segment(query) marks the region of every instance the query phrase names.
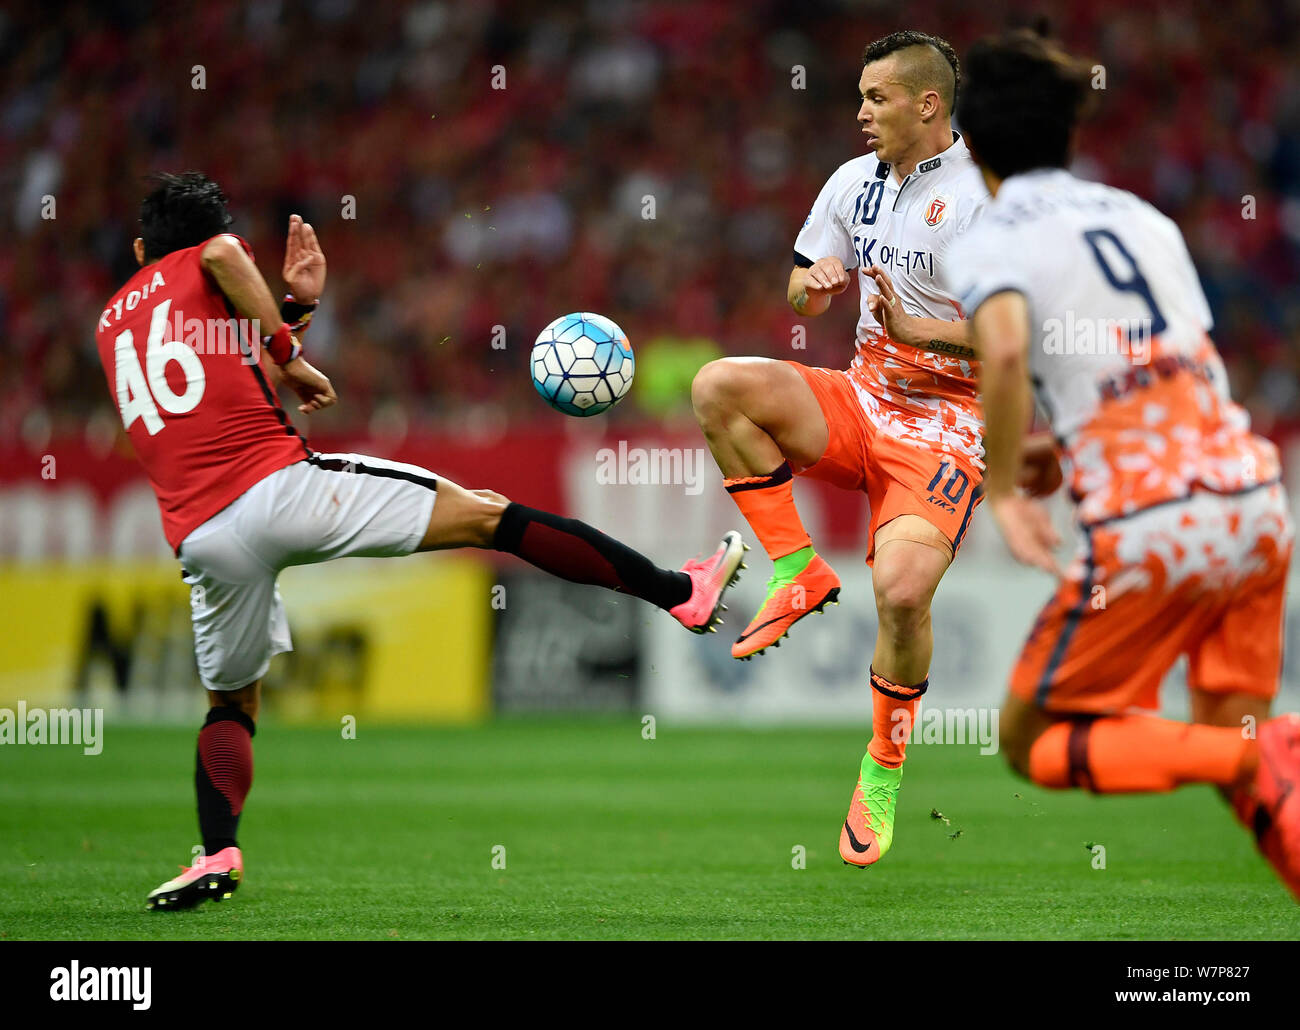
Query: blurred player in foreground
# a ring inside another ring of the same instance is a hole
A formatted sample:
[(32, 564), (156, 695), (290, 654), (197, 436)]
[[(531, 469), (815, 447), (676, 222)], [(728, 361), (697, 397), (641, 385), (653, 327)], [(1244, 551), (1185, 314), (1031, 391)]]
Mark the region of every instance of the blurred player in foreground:
[[(1043, 39), (1023, 30), (972, 46), (958, 115), (994, 200), (981, 223), (955, 250), (947, 269), (972, 323), (986, 424), (986, 499), (1014, 557), (1060, 575), (1059, 590), (1041, 612), (1015, 667), (1001, 721), (1002, 743), (1014, 768), (1042, 786), (1108, 793), (1166, 791), (1191, 782), (1217, 785), (1285, 883), (1300, 895), (1300, 716), (1267, 717), (1280, 677), (1284, 597), (1293, 536), (1274, 445), (1250, 432), (1247, 415), (1230, 398), (1223, 364), (1209, 336), (1211, 315), (1180, 232), (1169, 219), (1130, 193), (1076, 178), (1066, 170), (1073, 130), (1089, 91), (1089, 69)], [(1059, 571), (1052, 551), (1057, 541), (1043, 505), (1015, 491), (1020, 438), (1032, 412), (1031, 383), (1057, 437), (1081, 535), (1081, 550), (1066, 572)], [(1154, 717), (1161, 681), (1178, 657), (1187, 655), (1192, 724)]]
[(326, 274), (326, 260), (310, 225), (292, 216), (282, 276), (293, 291), (279, 309), (245, 242), (226, 231), (231, 221), (220, 187), (198, 173), (160, 176), (141, 209), (141, 235), (133, 244), (140, 270), (111, 298), (97, 326), (97, 346), (125, 428), (158, 496), (165, 534), (192, 589), (192, 616), (199, 673), (212, 705), (198, 739), (195, 782), (204, 858), (148, 895), (149, 909), (186, 908), (206, 898), (228, 898), (241, 880), (243, 865), (235, 834), (253, 774), (252, 748), (261, 682), (272, 656), (293, 648), (276, 581), (283, 568), (349, 556), (392, 556), (457, 547), (491, 548), (513, 554), (558, 577), (631, 594), (664, 609), (694, 633), (714, 628), (726, 589), (737, 577), (744, 549), (739, 533), (729, 532), (713, 556), (671, 572), (584, 523), (523, 506), (489, 490), (467, 490), (420, 467), (354, 454), (315, 454), (289, 421), (262, 366), (256, 338), (229, 347), (228, 323), (236, 316), (273, 329), (260, 344), (309, 414), (337, 403), (330, 381), (301, 356), (298, 337), (319, 301)]
[(838, 371), (765, 358), (726, 358), (703, 367), (692, 386), (695, 412), (730, 493), (775, 565), (765, 601), (732, 648), (733, 657), (747, 659), (778, 642), (800, 619), (838, 599), (840, 579), (815, 551), (792, 498), (792, 478), (799, 473), (867, 494), (871, 505), (868, 550), (879, 628), (871, 664), (873, 730), (838, 846), (844, 862), (861, 867), (875, 863), (891, 846), (905, 748), (919, 700), (926, 691), (933, 646), (930, 601), (962, 540), (981, 495), (982, 441), (975, 377), (962, 310), (937, 279), (950, 249), (982, 212), (988, 193), (950, 115), (960, 79), (957, 57), (946, 40), (907, 30), (871, 43), (864, 52), (857, 117), (868, 153), (848, 161), (826, 182), (796, 240), (786, 299), (800, 316), (819, 316), (850, 283), (850, 270), (857, 270), (861, 308), (852, 367)]

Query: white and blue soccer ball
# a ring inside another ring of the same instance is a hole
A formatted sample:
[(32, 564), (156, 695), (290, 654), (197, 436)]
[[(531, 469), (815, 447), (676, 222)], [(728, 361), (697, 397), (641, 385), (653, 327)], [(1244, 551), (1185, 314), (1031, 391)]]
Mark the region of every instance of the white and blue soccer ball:
[(534, 386), (543, 399), (555, 409), (571, 416), (586, 417), (606, 411), (627, 393), (633, 380), (635, 361), (627, 336), (610, 318), (591, 312), (578, 312), (559, 317), (544, 328), (536, 339), (530, 361)]

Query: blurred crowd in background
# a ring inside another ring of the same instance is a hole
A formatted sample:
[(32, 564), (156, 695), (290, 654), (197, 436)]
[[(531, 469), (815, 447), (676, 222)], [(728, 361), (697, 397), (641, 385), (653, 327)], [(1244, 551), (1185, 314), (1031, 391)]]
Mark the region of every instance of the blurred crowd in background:
[(274, 0), (179, 5), (128, 1), (71, 4), (9, 3), (0, 15), (0, 220), (9, 244), (0, 253), (0, 433), (38, 443), (54, 434), (114, 431), (118, 421), (95, 351), (92, 331), (107, 298), (135, 269), (130, 246), (148, 171), (200, 169), (219, 181), (275, 290), (291, 211), (314, 223), (330, 263), (326, 297), (305, 344), (341, 392), (332, 424), (365, 433), (515, 426), (552, 415), (530, 389), (526, 357), (534, 335), (553, 318), (573, 310), (599, 310), (622, 324), (638, 351), (638, 386), (613, 417), (689, 419), (689, 375), (712, 355), (754, 353), (843, 367), (850, 358), (858, 300), (852, 291), (808, 327), (807, 350), (794, 350), (785, 290), (794, 238), (821, 186), (838, 165), (863, 151), (855, 122), (861, 51), (868, 41), (902, 27), (944, 35), (962, 54), (977, 36), (1046, 15), (1056, 36), (1104, 66), (1105, 89), (1080, 143), (1077, 171), (1137, 192), (1179, 221), (1218, 320), (1215, 333), (1237, 391), (1265, 432), (1300, 417), (1300, 20), (1297, 0), (1133, 4), (1120, 0), (1026, 4), (1000, 0), (933, 0), (929, 3), (592, 0), (587, 3), (390, 2)]

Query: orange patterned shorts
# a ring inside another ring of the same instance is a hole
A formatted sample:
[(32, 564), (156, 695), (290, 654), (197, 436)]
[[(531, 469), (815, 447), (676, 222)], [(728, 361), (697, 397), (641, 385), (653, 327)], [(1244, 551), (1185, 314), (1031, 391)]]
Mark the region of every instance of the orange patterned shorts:
[(828, 425), (829, 437), (826, 451), (816, 463), (796, 473), (867, 494), (870, 507), (868, 565), (874, 560), (874, 542), (877, 529), (902, 514), (916, 514), (933, 525), (950, 541), (955, 555), (967, 530), (973, 511), (982, 498), (982, 473), (968, 458), (899, 439), (875, 425), (864, 411), (847, 371), (811, 367), (790, 361), (814, 392)]
[(1160, 683), (1181, 654), (1188, 657), (1188, 685), (1197, 690), (1273, 698), (1280, 680), (1285, 594), (1293, 534), (1282, 488), (1275, 484), (1232, 496), (1203, 492), (1094, 526), (1086, 531), (1084, 551), (1038, 617), (1012, 674), (1010, 688), (1017, 697), (1053, 713), (1118, 713), (1130, 707), (1158, 709)]

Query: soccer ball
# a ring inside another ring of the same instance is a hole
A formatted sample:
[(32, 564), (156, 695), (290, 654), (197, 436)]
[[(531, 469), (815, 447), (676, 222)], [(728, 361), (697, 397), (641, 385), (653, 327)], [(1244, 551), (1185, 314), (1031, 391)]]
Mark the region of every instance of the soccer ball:
[(578, 312), (557, 318), (542, 330), (535, 341), (530, 361), (534, 387), (546, 402), (558, 411), (577, 417), (596, 415), (611, 407), (626, 394), (632, 383), (635, 360), (625, 333), (609, 318), (590, 312)]

